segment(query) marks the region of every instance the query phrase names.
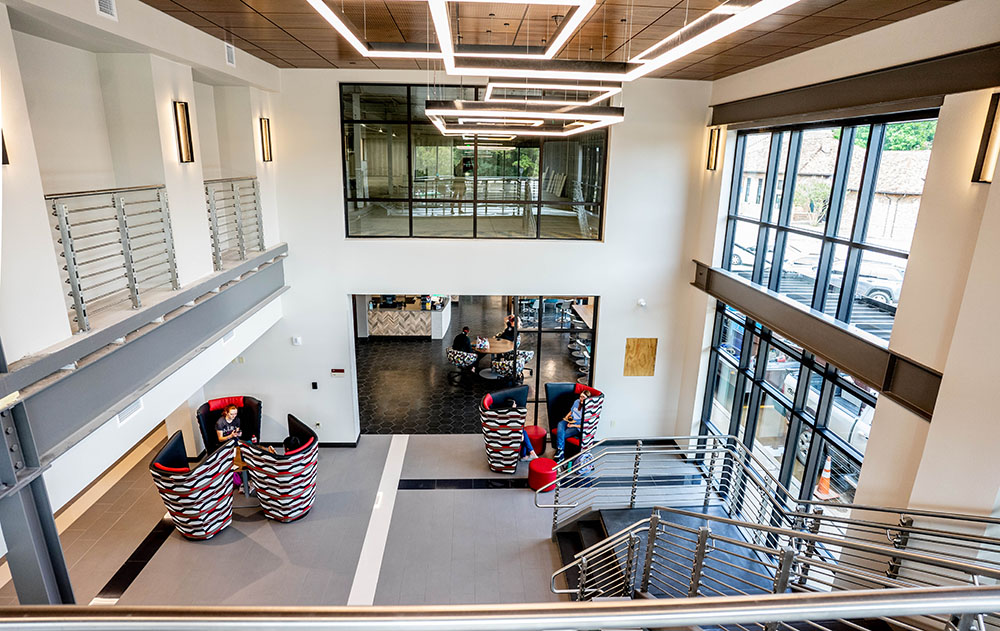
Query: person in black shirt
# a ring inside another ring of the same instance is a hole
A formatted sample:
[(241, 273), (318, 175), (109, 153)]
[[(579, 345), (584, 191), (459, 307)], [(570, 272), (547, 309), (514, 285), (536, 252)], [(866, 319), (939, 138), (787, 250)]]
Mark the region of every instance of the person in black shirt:
[(505, 318), (505, 329), (501, 333), (497, 334), (496, 339), (502, 339), (514, 342), (517, 334), (515, 326), (515, 315), (510, 315)]
[(455, 337), (453, 343), (452, 348), (455, 350), (465, 352), (473, 352), (472, 344), (468, 334), (470, 329), (467, 326), (462, 328), (462, 332)]
[(238, 408), (234, 405), (228, 405), (223, 411), (222, 415), (216, 423), (217, 438), (221, 444), (233, 437), (240, 437), (242, 434), (240, 427), (240, 421), (238, 417)]

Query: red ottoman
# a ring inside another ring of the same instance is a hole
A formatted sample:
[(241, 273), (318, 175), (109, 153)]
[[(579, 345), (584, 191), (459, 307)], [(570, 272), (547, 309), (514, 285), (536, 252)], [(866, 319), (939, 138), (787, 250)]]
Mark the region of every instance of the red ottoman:
[(536, 454), (541, 455), (545, 452), (546, 444), (546, 433), (545, 429), (536, 425), (525, 427), (525, 430), (530, 440), (532, 447)]
[[(530, 462), (529, 469), (528, 483), (530, 488), (536, 491), (556, 480), (557, 475), (554, 469), (557, 464), (554, 460), (547, 458), (540, 457)], [(544, 490), (551, 491), (555, 489), (555, 485), (553, 484)]]

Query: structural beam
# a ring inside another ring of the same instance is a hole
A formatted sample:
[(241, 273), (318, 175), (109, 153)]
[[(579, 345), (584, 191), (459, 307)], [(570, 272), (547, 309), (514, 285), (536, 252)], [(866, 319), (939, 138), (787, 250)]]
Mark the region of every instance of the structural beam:
[(739, 310), (764, 326), (792, 340), (807, 350), (821, 357), (925, 419), (931, 419), (942, 376), (939, 372), (889, 350), (881, 340), (863, 332), (852, 329), (821, 312), (809, 309), (786, 297), (754, 285), (736, 274), (695, 261), (696, 269), (693, 285), (721, 301)]

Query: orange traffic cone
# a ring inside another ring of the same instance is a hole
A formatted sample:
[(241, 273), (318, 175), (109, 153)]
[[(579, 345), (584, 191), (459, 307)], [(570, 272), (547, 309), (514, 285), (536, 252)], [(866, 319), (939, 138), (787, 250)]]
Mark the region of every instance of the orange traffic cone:
[(814, 495), (820, 499), (825, 501), (834, 499), (840, 495), (838, 493), (831, 491), (830, 485), (831, 475), (831, 457), (827, 456), (823, 471), (816, 488)]

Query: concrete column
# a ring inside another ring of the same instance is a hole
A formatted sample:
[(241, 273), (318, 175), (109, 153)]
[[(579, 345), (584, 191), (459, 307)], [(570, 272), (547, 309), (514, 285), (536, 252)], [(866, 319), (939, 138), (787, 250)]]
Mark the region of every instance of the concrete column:
[[(944, 373), (964, 296), (975, 290), (965, 285), (977, 242), (982, 243), (981, 223), (989, 186), (970, 182), (991, 92), (985, 90), (948, 96), (941, 109), (907, 268), (890, 343), (893, 350)], [(855, 501), (862, 504), (906, 506), (926, 449), (936, 449), (932, 443), (925, 443), (931, 429), (926, 421), (883, 397), (877, 405)], [(934, 423), (943, 416), (940, 397)]]
[(0, 10), (0, 100), (3, 106), (3, 128), (10, 164), (2, 167), (2, 204), (0, 208), (0, 287), (0, 336), (4, 340), (6, 360), (10, 363), (69, 338), (71, 333), (58, 260), (55, 253), (54, 234), (49, 221), (49, 212), (45, 204), (39, 167), (7, 9), (3, 6)]
[(1000, 467), (996, 466), (997, 447), (1000, 443), (1000, 427), (996, 413), (997, 372), (992, 369), (993, 360), (1000, 352), (1000, 338), (995, 334), (997, 310), (1000, 306), (1000, 218), (1000, 186), (980, 184), (989, 191), (950, 347), (935, 411), (909, 502), (911, 507), (980, 514), (995, 514), (1000, 486)]

